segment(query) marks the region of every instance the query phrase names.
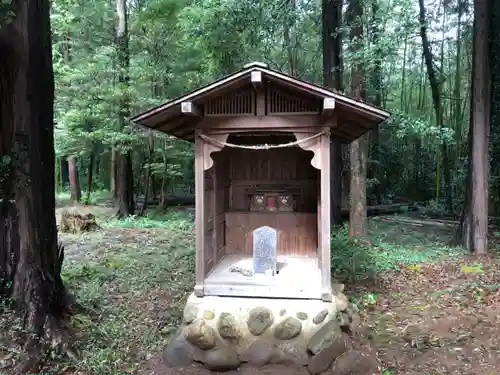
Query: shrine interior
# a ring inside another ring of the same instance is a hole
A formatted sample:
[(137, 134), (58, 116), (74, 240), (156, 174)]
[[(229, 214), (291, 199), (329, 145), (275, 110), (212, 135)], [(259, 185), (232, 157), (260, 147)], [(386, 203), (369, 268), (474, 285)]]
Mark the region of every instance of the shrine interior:
[[(246, 295), (245, 285), (260, 286), (276, 286), (275, 290), (284, 297), (295, 298), (315, 298), (310, 294), (319, 295), (321, 288), (321, 277), (318, 264), (318, 200), (320, 185), (320, 172), (310, 164), (314, 154), (297, 146), (291, 146), (268, 149), (246, 149), (227, 145), (222, 151), (211, 153), (215, 165), (205, 172), (205, 213), (206, 221), (205, 252), (206, 270), (205, 295)], [(277, 231), (277, 273), (272, 277), (263, 278), (249, 274), (253, 267), (253, 230), (267, 225)], [(296, 138), (293, 133), (246, 133), (229, 135), (227, 144), (257, 147), (295, 142)], [(253, 295), (257, 292), (254, 287), (247, 295)], [(271, 297), (269, 289), (265, 289), (265, 296)]]

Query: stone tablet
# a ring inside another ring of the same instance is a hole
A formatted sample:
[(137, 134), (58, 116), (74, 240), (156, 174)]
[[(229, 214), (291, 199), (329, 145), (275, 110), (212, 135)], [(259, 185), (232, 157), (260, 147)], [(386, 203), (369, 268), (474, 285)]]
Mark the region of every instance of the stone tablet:
[(277, 231), (271, 227), (263, 226), (253, 231), (253, 268), (254, 274), (270, 274), (274, 276), (276, 274), (277, 266)]

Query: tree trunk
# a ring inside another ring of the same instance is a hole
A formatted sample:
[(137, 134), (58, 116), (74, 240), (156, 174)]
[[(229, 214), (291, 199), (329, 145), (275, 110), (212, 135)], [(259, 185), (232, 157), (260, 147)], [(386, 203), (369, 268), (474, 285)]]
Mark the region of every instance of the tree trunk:
[(483, 254), (487, 252), (488, 220), (488, 139), (490, 120), (491, 81), (490, 68), (490, 61), (489, 40), (489, 6), (488, 1), (480, 0), (474, 0), (474, 29), (472, 82), (471, 109), (469, 135), (469, 167), (467, 179), (467, 193), (461, 220), (458, 230), (459, 241), (472, 252), (476, 254)]
[(2, 195), (0, 210), (0, 293), (5, 297), (12, 299), (24, 318), (24, 327), (28, 334), (26, 343), (30, 358), (15, 369), (15, 373), (25, 373), (34, 366), (33, 360), (40, 360), (41, 353), (38, 344), (45, 333), (55, 335), (63, 313), (65, 291), (60, 275), (64, 251), (58, 246), (55, 213), (55, 167), (53, 119), (54, 85), (52, 66), (52, 51), (48, 0), (41, 0), (36, 2), (12, 1), (15, 15), (12, 22), (0, 28), (0, 130), (0, 160), (6, 164), (3, 168), (8, 179), (0, 179), (0, 191)]
[[(441, 98), (438, 79), (434, 68), (432, 54), (429, 41), (427, 35), (427, 31), (425, 9), (424, 0), (419, 0), (419, 12), (420, 32), (422, 43), (423, 53), (432, 94), (433, 104), (436, 120), (436, 124), (439, 128), (443, 128), (443, 118)], [(452, 209), (451, 180), (451, 173), (447, 147), (444, 144), (441, 149), (443, 171), (445, 187), (445, 202), (447, 209)], [(437, 177), (436, 175), (437, 182), (438, 198), (439, 196), (439, 183), (440, 175), (438, 166)]]
[(90, 204), (90, 198), (92, 190), (93, 178), (94, 161), (95, 157), (95, 146), (93, 146), (91, 152), (89, 159), (88, 169), (87, 176), (87, 183), (88, 187), (86, 200), (86, 204)]
[[(378, 4), (378, 0), (373, 0), (372, 7), (372, 43), (374, 47), (374, 65), (372, 75), (372, 87), (373, 93), (370, 101), (376, 106), (382, 106), (382, 97), (381, 93), (382, 87), (382, 52), (379, 45), (380, 41), (380, 21)], [(382, 186), (380, 182), (382, 179), (381, 172), (379, 167), (380, 163), (380, 133), (378, 127), (371, 131), (371, 155), (369, 159), (373, 161), (372, 166), (368, 172), (370, 178), (379, 180), (378, 182), (374, 187), (374, 197), (373, 204), (376, 205), (381, 204)]]
[[(130, 61), (129, 50), (128, 23), (127, 9), (125, 0), (116, 0), (118, 24), (116, 40), (118, 60), (118, 71), (119, 69), (118, 79), (120, 90), (122, 89), (119, 107), (119, 123), (121, 132), (125, 130), (126, 120), (129, 115), (129, 111), (130, 104), (127, 90), (129, 86), (129, 65)], [(117, 217), (125, 217), (133, 214), (135, 207), (133, 193), (133, 172), (130, 145), (124, 145), (128, 150), (120, 152), (116, 154), (116, 195)]]
[(112, 197), (112, 198), (116, 200), (117, 196), (116, 184), (117, 176), (117, 165), (116, 161), (117, 157), (116, 158), (117, 153), (116, 150), (112, 149), (111, 151), (110, 170), (110, 186)]
[[(339, 30), (342, 22), (342, 0), (323, 0), (322, 5), (323, 23), (322, 27), (323, 59), (323, 82), (326, 87), (332, 88), (342, 92), (341, 38)], [(330, 145), (330, 162), (331, 168), (330, 193), (331, 207), (330, 216), (330, 221), (332, 225), (342, 225), (342, 151), (340, 142), (336, 139), (332, 137)]]
[(148, 206), (150, 186), (151, 170), (151, 166), (153, 161), (154, 149), (154, 139), (152, 133), (149, 136), (149, 140), (148, 157), (147, 161), (148, 163), (145, 174), (145, 186), (144, 201), (139, 215), (144, 216)]
[[(351, 174), (350, 185), (351, 189), (350, 194), (350, 218), (349, 233), (350, 237), (367, 237), (366, 184), (367, 161), (368, 147), (368, 133), (360, 138), (352, 142), (350, 148), (350, 160)], [(363, 20), (363, 7), (359, 0), (350, 0), (347, 12), (348, 18), (348, 22), (351, 26), (350, 37), (350, 43), (353, 53), (356, 57), (353, 62), (351, 74), (352, 94), (357, 100), (364, 100), (364, 75), (362, 58), (358, 55), (362, 52), (363, 26), (360, 20)]]
[(69, 178), (70, 190), (71, 200), (78, 202), (81, 200), (81, 189), (80, 185), (77, 165), (75, 156), (68, 158)]

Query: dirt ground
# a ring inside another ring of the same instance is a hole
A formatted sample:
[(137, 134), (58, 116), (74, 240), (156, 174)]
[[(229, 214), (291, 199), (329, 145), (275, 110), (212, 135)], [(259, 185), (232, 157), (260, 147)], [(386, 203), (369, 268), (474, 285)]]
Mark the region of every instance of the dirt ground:
[[(402, 374), (406, 375), (431, 374), (491, 375), (500, 374), (500, 260), (493, 250), (490, 255), (480, 258), (465, 256), (456, 256), (434, 264), (419, 263), (402, 265), (373, 279), (359, 283), (346, 283), (346, 293), (359, 309), (362, 322), (358, 340), (374, 357), (378, 366), (377, 374), (389, 375)], [(139, 249), (149, 248), (147, 258), (159, 246), (164, 246), (169, 231), (162, 229), (133, 230), (110, 228), (104, 228), (96, 233), (80, 235), (63, 236), (67, 252), (67, 263), (72, 264), (93, 261), (113, 247), (132, 246)], [(160, 294), (142, 295), (129, 300), (126, 294), (117, 295), (116, 289), (112, 299), (137, 310), (144, 309), (140, 316), (154, 330), (159, 320), (155, 306), (175, 305), (180, 308), (185, 294), (170, 294), (165, 290)], [(165, 368), (158, 356), (166, 340), (165, 334), (159, 342), (155, 342), (155, 352), (136, 361), (140, 366), (132, 371), (123, 371), (118, 374), (134, 373), (144, 375), (154, 374), (171, 375), (209, 375), (208, 371), (196, 366), (175, 370)], [(412, 245), (415, 252), (423, 251), (426, 245), (422, 237), (431, 236), (431, 241), (440, 240), (450, 234), (447, 227), (427, 227), (425, 234), (422, 227), (403, 224), (391, 227), (383, 231), (392, 241), (406, 241), (404, 235), (410, 233), (417, 243)], [(307, 374), (306, 370), (282, 365), (271, 365), (258, 369), (244, 367), (228, 374), (262, 375), (267, 374), (281, 375)], [(104, 372), (78, 370), (59, 374), (93, 375)], [(110, 215), (103, 208), (101, 215)]]

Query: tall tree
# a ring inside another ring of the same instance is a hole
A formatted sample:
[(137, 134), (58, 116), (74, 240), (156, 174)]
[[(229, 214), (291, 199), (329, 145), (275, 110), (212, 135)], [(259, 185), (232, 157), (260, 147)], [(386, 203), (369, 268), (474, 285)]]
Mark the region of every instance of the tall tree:
[[(352, 142), (350, 146), (350, 164), (351, 168), (350, 197), (350, 216), (349, 235), (352, 237), (367, 237), (367, 209), (366, 184), (367, 168), (368, 146), (368, 135), (365, 135), (360, 138)], [(353, 60), (351, 74), (351, 92), (354, 97), (359, 100), (364, 100), (365, 95), (364, 84), (364, 76), (363, 61), (361, 55), (363, 47), (362, 41), (363, 39), (363, 7), (360, 0), (350, 0), (348, 6), (346, 18), (350, 29), (350, 44), (352, 51)]]
[(489, 48), (490, 26), (489, 19), (491, 15), (489, 11), (490, 5), (489, 1), (475, 0), (474, 4), (473, 51), (470, 124), (469, 129), (469, 156), (466, 195), (466, 199), (458, 232), (459, 242), (471, 251), (477, 254), (483, 254), (487, 252), (488, 221), (488, 137), (490, 122), (491, 81)]
[[(125, 128), (127, 119), (130, 114), (130, 106), (129, 87), (130, 83), (129, 70), (130, 63), (128, 25), (128, 17), (126, 0), (116, 0), (118, 22), (116, 39), (117, 49), (118, 80), (120, 96), (118, 119), (119, 127), (122, 132)], [(122, 150), (116, 156), (116, 196), (117, 216), (121, 217), (132, 215), (134, 212), (135, 205), (133, 193), (133, 174), (130, 145), (125, 144)]]
[[(55, 170), (53, 114), (54, 86), (49, 8), (49, 0), (29, 1), (16, 0), (11, 2), (12, 21), (4, 24), (5, 14), (0, 15), (0, 131), (0, 161), (2, 165), (0, 192), (0, 295), (11, 298), (24, 318), (24, 326), (28, 334), (26, 340), (30, 360), (21, 364), (16, 372), (25, 374), (41, 354), (39, 342), (47, 334), (57, 335), (64, 304), (65, 291), (60, 275), (64, 252), (58, 245), (55, 212)], [(6, 8), (0, 8), (0, 13)]]
[[(342, 12), (343, 0), (323, 0), (322, 5), (322, 34), (323, 56), (323, 84), (327, 87), (335, 89), (340, 92), (343, 90), (342, 81), (341, 47), (342, 45), (340, 29), (342, 21)], [(336, 139), (332, 139), (330, 145), (330, 154), (331, 176), (330, 186), (331, 198), (331, 216), (330, 220), (332, 225), (342, 225), (342, 219), (341, 215), (342, 207), (342, 151), (340, 142)]]
[[(427, 33), (427, 20), (424, 0), (419, 0), (419, 11), (420, 33), (422, 44), (424, 58), (431, 91), (436, 122), (436, 125), (440, 128), (444, 128), (443, 113), (443, 108), (440, 89), (440, 83), (434, 66), (433, 57), (430, 44)], [(444, 142), (441, 151), (442, 163), (438, 162), (437, 174), (436, 178), (437, 184), (437, 196), (439, 199), (439, 194), (440, 165), (443, 168), (445, 196), (445, 204), (448, 209), (452, 209), (451, 178), (451, 171), (448, 153), (448, 150)]]

